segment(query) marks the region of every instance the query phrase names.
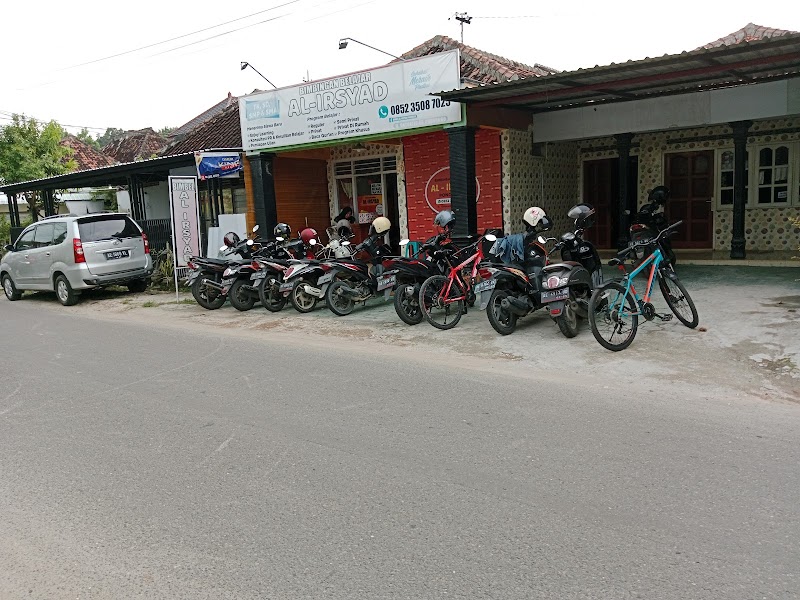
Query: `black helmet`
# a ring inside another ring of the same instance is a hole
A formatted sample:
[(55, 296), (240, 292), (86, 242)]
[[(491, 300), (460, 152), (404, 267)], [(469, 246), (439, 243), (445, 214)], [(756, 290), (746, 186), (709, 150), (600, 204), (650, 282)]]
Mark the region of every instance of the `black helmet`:
[(654, 188), (649, 192), (648, 198), (649, 202), (658, 204), (661, 206), (665, 205), (669, 197), (670, 193), (667, 187), (662, 185)]
[(456, 221), (456, 217), (451, 211), (447, 210), (443, 210), (437, 214), (434, 220), (434, 224), (448, 232), (451, 231), (454, 226)]
[(568, 218), (573, 219), (577, 228), (582, 228), (580, 229), (591, 227), (594, 221), (595, 210), (592, 206), (585, 204), (580, 204), (572, 207), (568, 213)]
[(278, 223), (274, 229), (274, 233), (275, 237), (282, 237), (285, 239), (289, 239), (291, 236), (291, 229), (289, 225), (285, 223)]
[(236, 246), (240, 243), (240, 239), (238, 235), (234, 232), (228, 232), (224, 237), (224, 245), (230, 248), (232, 248)]

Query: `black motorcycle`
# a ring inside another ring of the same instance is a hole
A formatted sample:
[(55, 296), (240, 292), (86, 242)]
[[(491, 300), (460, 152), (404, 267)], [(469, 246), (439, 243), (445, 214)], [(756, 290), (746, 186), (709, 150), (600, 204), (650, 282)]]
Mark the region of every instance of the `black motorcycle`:
[(280, 287), (284, 280), (284, 276), (289, 267), (295, 264), (301, 263), (308, 253), (302, 239), (286, 241), (279, 237), (275, 242), (275, 249), (269, 249), (264, 256), (254, 258), (254, 262), (258, 263), (258, 269), (251, 276), (251, 285), (256, 291), (263, 307), (272, 312), (278, 312), (282, 310), (288, 301), (287, 297), (280, 293)]
[[(224, 305), (228, 295), (223, 285), (223, 281), (229, 268), (252, 263), (254, 240), (250, 239), (241, 240), (237, 234), (230, 232), (224, 238), (225, 245), (219, 249), (225, 256), (221, 258), (216, 258), (195, 256), (191, 257), (188, 263), (189, 272), (184, 284), (190, 288), (193, 296), (199, 305), (209, 310), (218, 309)], [(254, 233), (259, 228), (255, 226)]]
[[(383, 274), (384, 280), (381, 285), (387, 299), (394, 290), (394, 308), (401, 320), (407, 324), (414, 325), (421, 323), (424, 319), (419, 300), (419, 290), (424, 281), (434, 275), (446, 275), (450, 267), (447, 257), (459, 250), (451, 241), (448, 234), (440, 234), (425, 241), (413, 257), (390, 257), (383, 261)], [(400, 242), (401, 247), (409, 244), (409, 240), (405, 239)]]
[[(576, 337), (578, 330), (578, 316), (586, 318), (588, 314), (588, 304), (593, 288), (602, 282), (602, 264), (596, 248), (583, 237), (583, 231), (593, 223), (594, 209), (587, 205), (576, 205), (567, 213), (575, 222), (576, 230), (562, 234), (560, 239), (548, 238), (532, 233), (524, 234), (524, 260), (522, 264), (500, 264), (484, 265), (480, 272), (483, 281), (476, 286), (476, 291), (481, 293), (480, 309), (486, 309), (489, 322), (498, 333), (506, 335), (514, 332), (518, 318), (545, 307), (566, 338)], [(556, 252), (560, 252), (562, 262), (551, 263), (548, 258)], [(545, 244), (556, 241), (555, 245), (548, 251)]]
[(366, 303), (369, 299), (394, 286), (395, 282), (394, 275), (384, 276), (382, 261), (392, 252), (387, 245), (381, 243), (382, 235), (372, 234), (354, 248), (355, 253), (366, 252), (366, 262), (355, 258), (343, 259), (332, 259), (324, 261), (327, 268), (325, 275), (318, 280), (318, 285), (322, 286), (330, 282), (325, 293), (325, 300), (330, 310), (338, 316), (345, 316), (352, 312), (356, 303)]
[[(669, 226), (665, 213), (666, 204), (669, 197), (669, 190), (664, 186), (658, 186), (649, 192), (647, 204), (643, 205), (633, 217), (631, 226), (629, 228), (629, 248), (632, 248), (633, 255), (639, 260), (643, 260), (646, 256), (643, 244), (650, 240), (655, 239), (658, 234)], [(664, 253), (665, 264), (674, 270), (677, 260), (670, 238), (666, 237), (659, 243)]]

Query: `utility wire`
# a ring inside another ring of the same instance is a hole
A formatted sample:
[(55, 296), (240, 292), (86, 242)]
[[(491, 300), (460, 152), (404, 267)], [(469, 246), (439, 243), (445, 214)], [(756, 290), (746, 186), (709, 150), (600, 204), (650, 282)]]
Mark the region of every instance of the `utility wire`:
[(515, 19), (538, 18), (544, 18), (540, 15), (520, 15), (516, 16), (475, 16), (471, 18), (478, 19)]
[(61, 71), (68, 70), (108, 60), (174, 41), (239, 21), (292, 4), (300, 2), (302, 0), (289, 0), (289, 1), (254, 13), (215, 25), (168, 39), (150, 44), (137, 48), (82, 63), (59, 69), (57, 71)]
[[(14, 113), (0, 109), (0, 120), (13, 121), (13, 115), (16, 114), (24, 117), (29, 120), (34, 120), (40, 123), (49, 123), (50, 120), (39, 119), (39, 118), (19, 113)], [(60, 123), (56, 121), (61, 127), (77, 128), (81, 128), (89, 130), (106, 131), (107, 128), (85, 126), (83, 125), (72, 125)]]

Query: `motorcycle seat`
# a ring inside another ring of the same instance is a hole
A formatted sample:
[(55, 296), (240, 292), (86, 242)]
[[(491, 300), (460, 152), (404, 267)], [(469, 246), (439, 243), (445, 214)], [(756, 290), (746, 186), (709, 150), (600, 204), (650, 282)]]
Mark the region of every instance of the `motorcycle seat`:
[(550, 264), (544, 267), (544, 272), (551, 272), (556, 270), (571, 269), (577, 266), (580, 266), (580, 263), (575, 262), (571, 261), (565, 261), (563, 262)]

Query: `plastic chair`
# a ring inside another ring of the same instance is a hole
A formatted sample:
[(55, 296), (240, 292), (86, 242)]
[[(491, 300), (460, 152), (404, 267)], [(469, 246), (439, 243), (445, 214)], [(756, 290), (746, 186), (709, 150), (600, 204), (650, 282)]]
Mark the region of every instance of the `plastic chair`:
[(415, 255), (420, 250), (421, 246), (421, 242), (417, 241), (411, 241), (406, 245), (404, 246), (403, 253), (403, 257), (411, 257)]

